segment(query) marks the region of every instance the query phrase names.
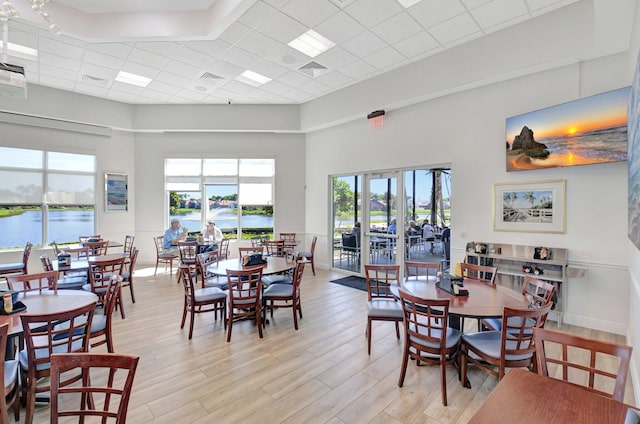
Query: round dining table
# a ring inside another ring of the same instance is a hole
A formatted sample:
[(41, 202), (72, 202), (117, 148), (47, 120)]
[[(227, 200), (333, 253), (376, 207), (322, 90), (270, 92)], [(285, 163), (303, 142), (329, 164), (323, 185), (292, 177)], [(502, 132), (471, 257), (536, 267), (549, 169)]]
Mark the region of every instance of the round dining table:
[[(268, 261), (263, 265), (262, 275), (268, 275), (284, 273), (295, 268), (296, 264), (296, 260), (289, 260), (284, 257), (268, 256), (264, 258)], [(227, 269), (234, 270), (240, 270), (250, 268), (249, 266), (243, 266), (239, 257), (220, 261), (215, 264), (210, 265), (207, 270), (214, 275), (222, 276), (226, 276)]]
[(20, 316), (23, 314), (54, 314), (86, 306), (92, 303), (97, 303), (99, 297), (90, 291), (80, 290), (44, 290), (40, 292), (36, 291), (32, 292), (22, 293), (18, 294), (18, 301), (23, 303), (27, 308), (22, 311), (7, 315), (0, 315), (0, 326), (6, 323), (9, 325), (8, 332), (9, 336), (20, 336), (23, 332)]
[[(408, 292), (416, 296), (431, 299), (450, 299), (449, 313), (451, 326), (459, 329), (460, 318), (475, 318), (479, 319), (490, 318), (502, 318), (504, 306), (518, 308), (527, 307), (529, 303), (526, 297), (519, 292), (499, 285), (491, 285), (479, 280), (464, 278), (464, 286), (469, 292), (469, 296), (457, 296), (439, 288), (434, 282), (428, 282), (417, 280), (405, 281), (399, 286)], [(391, 290), (395, 297), (399, 297), (398, 286), (391, 286)]]

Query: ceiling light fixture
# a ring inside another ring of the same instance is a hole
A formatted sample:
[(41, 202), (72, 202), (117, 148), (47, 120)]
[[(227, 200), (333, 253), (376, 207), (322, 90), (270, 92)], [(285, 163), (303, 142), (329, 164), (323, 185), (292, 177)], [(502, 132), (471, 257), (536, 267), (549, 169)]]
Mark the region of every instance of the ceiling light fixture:
[(137, 86), (145, 88), (153, 79), (149, 78), (135, 74), (129, 73), (122, 71), (120, 71), (115, 79), (116, 81)]
[(253, 86), (258, 87), (272, 80), (265, 76), (249, 70), (245, 70), (242, 74), (235, 78), (236, 80)]
[[(48, 27), (51, 32), (59, 36), (62, 32), (61, 29), (50, 14), (45, 9), (50, 0), (30, 0), (32, 10), (40, 15), (48, 23)], [(11, 0), (4, 0), (0, 8), (0, 19), (10, 19), (20, 18), (20, 15)]]
[(312, 58), (326, 51), (335, 46), (335, 43), (318, 33), (312, 30), (309, 30), (289, 43), (287, 44), (291, 47), (303, 53)]
[(397, 0), (403, 7), (408, 8), (420, 2), (422, 0)]

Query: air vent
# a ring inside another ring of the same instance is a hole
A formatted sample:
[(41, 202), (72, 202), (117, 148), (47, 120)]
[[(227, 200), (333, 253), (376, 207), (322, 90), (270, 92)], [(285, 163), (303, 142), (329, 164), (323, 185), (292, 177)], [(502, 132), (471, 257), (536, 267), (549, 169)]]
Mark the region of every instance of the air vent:
[(300, 71), (313, 77), (316, 77), (325, 72), (327, 69), (326, 67), (316, 62), (313, 61), (299, 68)]
[(109, 82), (109, 80), (103, 78), (92, 76), (87, 74), (83, 74), (82, 79), (83, 81), (88, 82), (88, 83), (93, 85), (104, 86), (104, 87), (108, 86)]
[(337, 6), (343, 9), (350, 4), (353, 3), (354, 0), (329, 0)]
[(214, 80), (219, 80), (223, 79), (223, 77), (213, 74), (207, 71), (206, 71), (198, 78), (201, 80), (209, 81)]

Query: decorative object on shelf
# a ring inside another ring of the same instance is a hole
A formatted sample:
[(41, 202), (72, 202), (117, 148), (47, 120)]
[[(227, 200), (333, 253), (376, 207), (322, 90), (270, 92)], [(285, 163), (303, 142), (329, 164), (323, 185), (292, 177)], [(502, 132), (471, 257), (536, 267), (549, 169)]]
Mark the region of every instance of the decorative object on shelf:
[(551, 258), (551, 249), (550, 249), (546, 247), (536, 247), (534, 250), (534, 259), (543, 260), (547, 260)]
[(565, 180), (551, 180), (547, 181), (518, 183), (496, 183), (493, 187), (493, 210), (494, 230), (503, 231), (565, 233)]
[(468, 242), (466, 245), (466, 251), (469, 252), (474, 252), (475, 250), (475, 243), (473, 242)]
[(535, 267), (534, 269), (533, 267), (533, 274), (536, 275), (543, 275), (543, 269), (539, 267)]
[(527, 273), (532, 273), (533, 271), (533, 267), (530, 265), (523, 265), (522, 268), (522, 272)]
[(487, 250), (487, 245), (482, 243), (475, 243), (474, 249), (475, 253), (484, 254), (486, 254)]

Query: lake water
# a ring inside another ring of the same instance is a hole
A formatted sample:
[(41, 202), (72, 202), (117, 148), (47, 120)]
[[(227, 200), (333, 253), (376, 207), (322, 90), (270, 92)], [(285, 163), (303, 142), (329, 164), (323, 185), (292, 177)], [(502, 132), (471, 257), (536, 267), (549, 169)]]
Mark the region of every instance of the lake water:
[[(238, 228), (237, 217), (229, 208), (218, 208), (212, 210), (209, 216), (215, 221), (215, 225), (222, 230), (227, 229), (234, 229)], [(242, 217), (242, 224), (243, 228), (273, 228), (273, 217), (262, 215), (248, 215)], [(189, 231), (199, 231), (202, 229), (201, 224), (201, 213), (198, 211), (185, 214), (176, 215), (172, 215), (171, 219), (175, 218), (179, 219), (183, 227), (187, 227)]]
[[(28, 211), (22, 214), (9, 217), (0, 218), (0, 225), (2, 237), (0, 239), (0, 248), (23, 248), (27, 241), (36, 245), (42, 243), (42, 211)], [(70, 210), (58, 211), (49, 211), (49, 241), (55, 240), (57, 242), (72, 242), (77, 241), (79, 235), (88, 235), (94, 233), (94, 212), (85, 210), (71, 211)]]

